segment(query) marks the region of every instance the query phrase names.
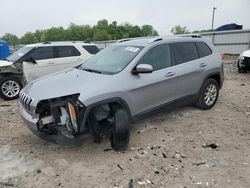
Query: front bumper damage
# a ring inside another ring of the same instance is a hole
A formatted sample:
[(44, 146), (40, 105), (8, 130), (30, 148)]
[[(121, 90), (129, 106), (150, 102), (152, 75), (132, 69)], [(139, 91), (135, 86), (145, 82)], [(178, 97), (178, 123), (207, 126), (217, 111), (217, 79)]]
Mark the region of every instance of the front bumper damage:
[[(86, 107), (78, 100), (78, 96), (76, 95), (68, 97), (62, 97), (55, 99), (45, 100), (38, 103), (35, 113), (31, 111), (29, 107), (23, 103), (22, 98), (20, 96), (21, 104), (19, 110), (21, 116), (28, 127), (34, 134), (48, 141), (64, 145), (79, 145), (84, 142), (84, 140), (92, 135), (96, 141), (101, 141), (100, 137), (105, 131), (110, 132), (110, 123), (106, 123), (112, 121), (109, 117), (111, 113), (111, 109), (107, 105), (103, 105), (97, 108)], [(91, 126), (89, 126), (89, 115), (91, 111), (91, 119), (95, 120)], [(97, 121), (104, 122), (103, 124)], [(109, 126), (105, 125), (109, 124)]]
[[(83, 105), (77, 107), (73, 100), (68, 97), (64, 98), (60, 98), (55, 100), (49, 100), (43, 101), (39, 103), (39, 107), (36, 111), (36, 114), (32, 114), (30, 110), (22, 103), (19, 108), (19, 112), (22, 118), (30, 130), (36, 135), (48, 141), (53, 142), (58, 144), (69, 145), (77, 145), (83, 142), (87, 135), (82, 133), (86, 133), (85, 126), (80, 119), (83, 120), (85, 107)], [(77, 115), (75, 125), (78, 127), (73, 127), (73, 123), (70, 117), (70, 110), (67, 106), (69, 103), (74, 105)], [(80, 130), (81, 122), (83, 128)]]
[(20, 105), (19, 110), (20, 113), (23, 120), (32, 133), (45, 140), (55, 143), (65, 145), (78, 145), (82, 143), (85, 138), (85, 135), (80, 136), (76, 137), (76, 136), (70, 138), (66, 136), (58, 129), (58, 132), (55, 134), (50, 134), (43, 132), (41, 132), (38, 128), (38, 124), (39, 118), (35, 118), (30, 115), (24, 108), (22, 105)]
[(243, 68), (250, 69), (250, 57), (244, 57), (244, 56), (240, 59), (239, 59), (237, 64), (238, 68)]

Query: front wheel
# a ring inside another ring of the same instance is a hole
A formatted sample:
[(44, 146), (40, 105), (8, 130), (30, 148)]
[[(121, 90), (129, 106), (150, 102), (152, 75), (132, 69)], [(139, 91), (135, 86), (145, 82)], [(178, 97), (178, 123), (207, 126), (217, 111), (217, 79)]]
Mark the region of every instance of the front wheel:
[(205, 81), (201, 89), (198, 100), (196, 103), (196, 106), (201, 109), (206, 110), (212, 108), (215, 104), (218, 98), (219, 92), (219, 86), (216, 80), (211, 78)]
[(10, 100), (18, 98), (19, 93), (22, 87), (22, 86), (21, 82), (18, 79), (9, 77), (10, 78), (5, 78), (0, 81), (0, 96), (5, 100)]
[(124, 108), (119, 108), (115, 110), (114, 115), (114, 121), (112, 133), (111, 138), (111, 145), (113, 149), (117, 151), (121, 151), (126, 150), (129, 144), (130, 134), (129, 127), (128, 114), (126, 109)]

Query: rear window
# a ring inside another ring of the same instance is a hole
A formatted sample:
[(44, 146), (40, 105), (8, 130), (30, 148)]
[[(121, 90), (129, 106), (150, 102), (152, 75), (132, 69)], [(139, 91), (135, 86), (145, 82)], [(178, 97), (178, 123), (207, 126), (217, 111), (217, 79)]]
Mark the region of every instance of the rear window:
[(80, 53), (75, 47), (71, 46), (58, 46), (56, 47), (57, 51), (57, 58), (68, 57), (76, 56), (80, 56), (81, 55)]
[(85, 50), (91, 54), (95, 54), (99, 52), (99, 50), (96, 46), (92, 45), (94, 46), (89, 45), (87, 46), (82, 46)]
[(199, 58), (199, 54), (196, 46), (195, 43), (191, 42), (185, 42), (183, 43), (174, 43), (170, 44), (170, 45), (172, 52), (174, 60), (175, 65), (176, 65), (187, 62), (194, 60)]
[(208, 47), (208, 45), (203, 42), (198, 42), (196, 43), (199, 51), (200, 57), (204, 57), (209, 55), (212, 54), (212, 50)]

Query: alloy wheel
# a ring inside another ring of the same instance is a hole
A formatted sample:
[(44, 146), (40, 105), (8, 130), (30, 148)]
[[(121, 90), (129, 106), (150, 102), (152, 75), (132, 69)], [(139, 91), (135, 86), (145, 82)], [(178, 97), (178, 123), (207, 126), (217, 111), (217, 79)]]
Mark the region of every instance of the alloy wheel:
[(204, 103), (205, 101), (206, 105), (211, 106), (215, 101), (217, 97), (218, 92), (216, 86), (213, 84), (209, 84), (206, 89), (204, 95)]
[(11, 98), (17, 96), (20, 90), (20, 87), (18, 83), (12, 80), (9, 80), (5, 81), (2, 85), (1, 89), (3, 94), (8, 97)]

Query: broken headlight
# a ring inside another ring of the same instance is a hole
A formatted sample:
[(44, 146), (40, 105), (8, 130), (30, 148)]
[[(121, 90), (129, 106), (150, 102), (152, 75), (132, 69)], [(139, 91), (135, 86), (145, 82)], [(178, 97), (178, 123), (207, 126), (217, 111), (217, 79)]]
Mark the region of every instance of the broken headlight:
[(69, 100), (67, 103), (68, 114), (69, 114), (71, 124), (71, 128), (72, 128), (74, 132), (78, 132), (78, 125), (77, 114), (75, 104), (71, 101)]

